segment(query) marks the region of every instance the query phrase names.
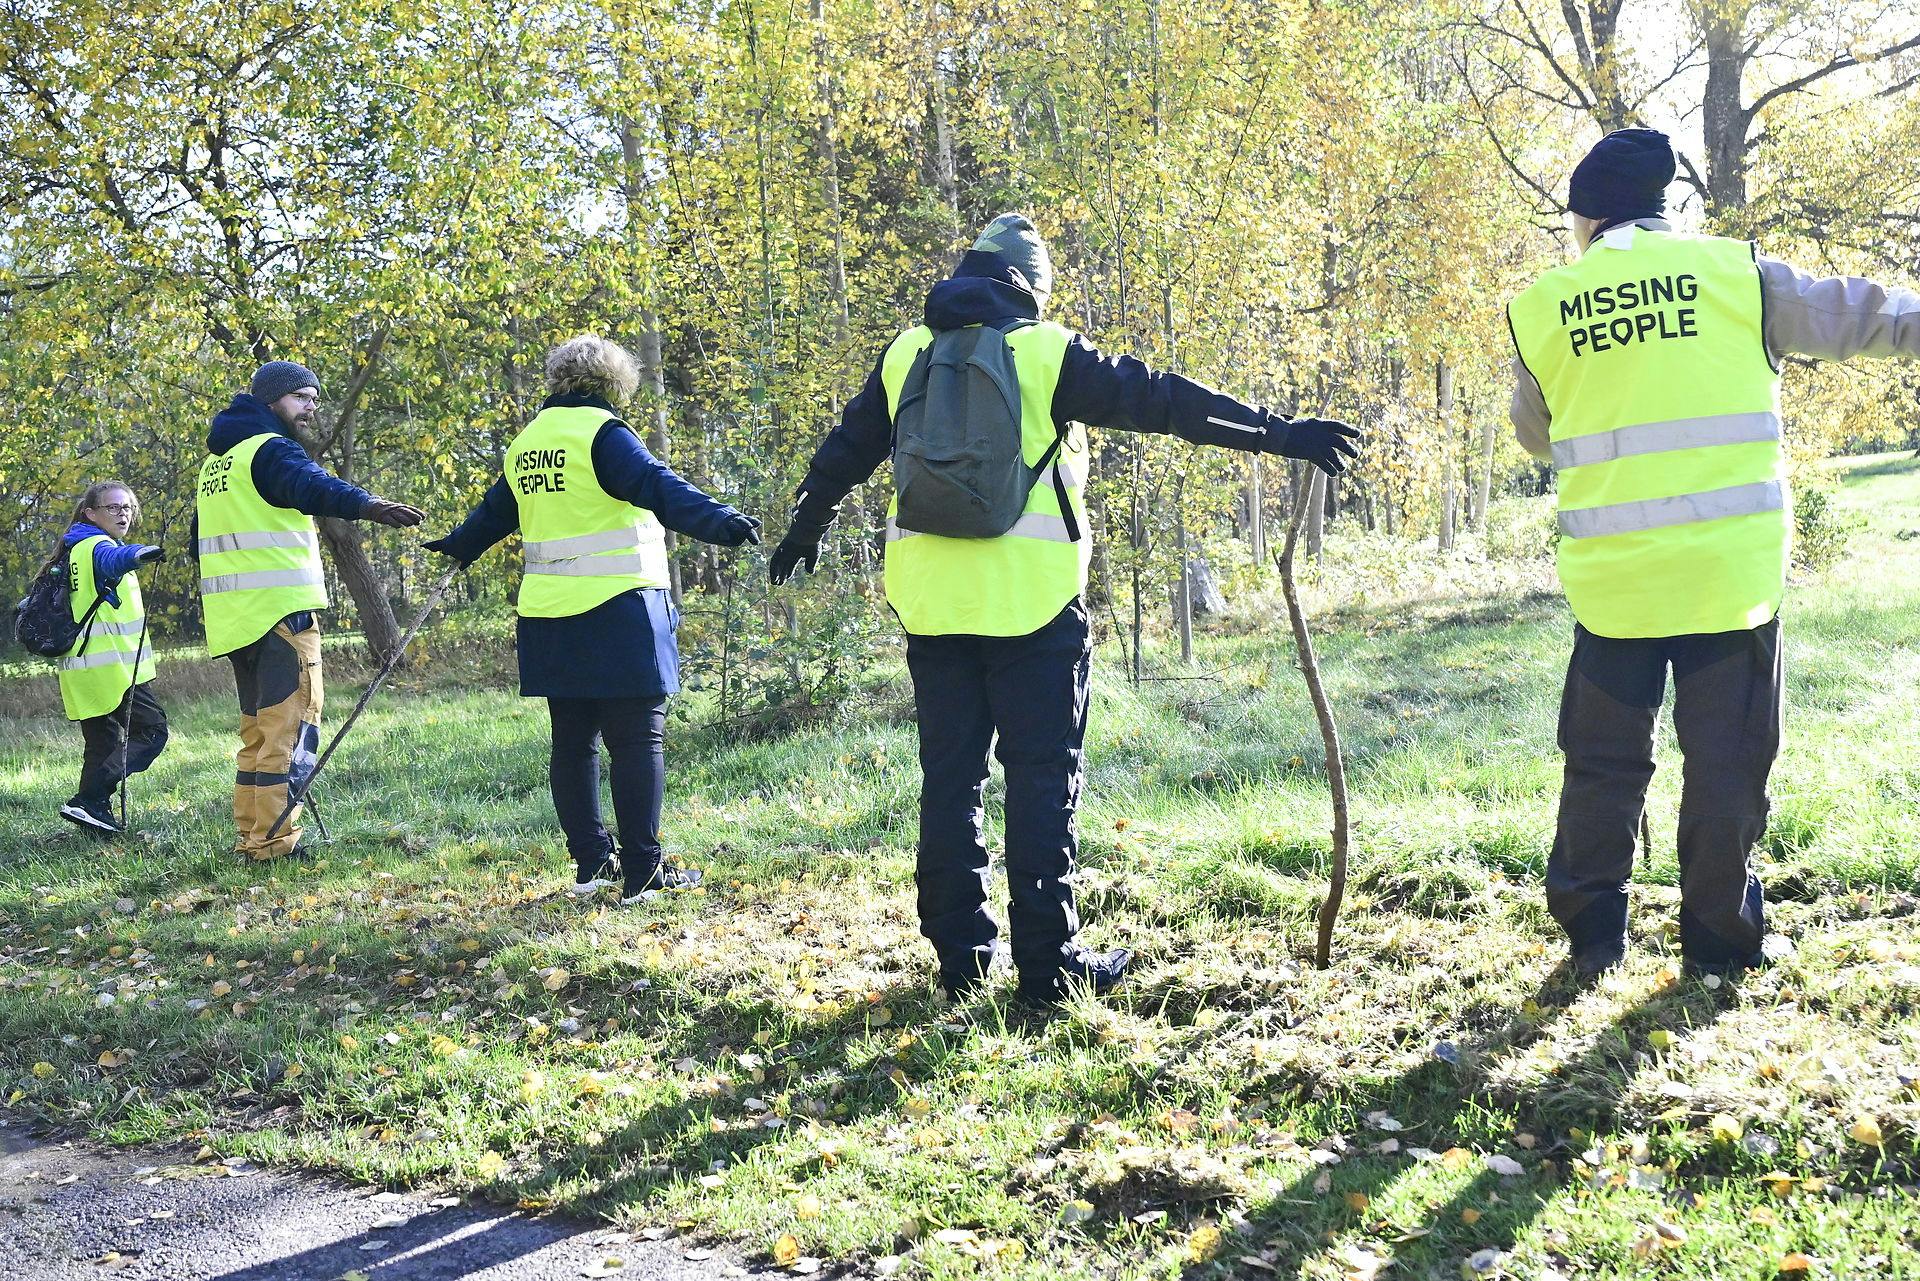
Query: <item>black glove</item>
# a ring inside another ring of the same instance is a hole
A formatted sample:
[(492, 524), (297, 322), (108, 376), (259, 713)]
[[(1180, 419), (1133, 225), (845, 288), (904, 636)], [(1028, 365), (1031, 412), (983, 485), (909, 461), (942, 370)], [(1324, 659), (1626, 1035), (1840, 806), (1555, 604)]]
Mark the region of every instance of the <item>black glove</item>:
[(163, 547), (149, 545), (141, 547), (136, 556), (136, 564), (142, 565), (160, 562), (166, 560), (166, 553)]
[(756, 518), (735, 511), (727, 518), (717, 542), (722, 546), (736, 547), (746, 544), (758, 545), (761, 541), (760, 532), (762, 523)]
[(370, 499), (363, 509), (361, 518), (390, 527), (407, 528), (419, 525), (424, 519), (424, 513), (416, 507), (375, 497)]
[(772, 585), (784, 584), (794, 573), (797, 566), (803, 564), (807, 573), (812, 574), (816, 567), (820, 549), (818, 538), (810, 542), (791, 529), (773, 552), (769, 561), (769, 575)]
[(451, 549), (452, 534), (441, 538), (425, 542), (421, 545), (428, 550), (455, 560), (462, 569), (467, 568), (473, 562), (458, 557)]
[(1338, 476), (1346, 469), (1348, 459), (1358, 458), (1362, 432), (1343, 421), (1306, 417), (1286, 419), (1276, 415), (1269, 419), (1267, 435), (1262, 440), (1263, 451), (1304, 460), (1332, 476)]

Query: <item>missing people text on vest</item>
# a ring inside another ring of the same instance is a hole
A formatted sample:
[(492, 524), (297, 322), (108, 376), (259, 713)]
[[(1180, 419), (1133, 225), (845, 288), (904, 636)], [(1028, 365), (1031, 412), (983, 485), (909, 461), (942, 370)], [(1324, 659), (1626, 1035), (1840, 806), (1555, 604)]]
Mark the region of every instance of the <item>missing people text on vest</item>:
[(1594, 287), (1558, 302), (1561, 325), (1566, 327), (1573, 357), (1643, 342), (1693, 338), (1698, 336), (1696, 308), (1687, 305), (1698, 299), (1699, 283), (1692, 273), (1681, 273)]
[(544, 493), (557, 493), (566, 491), (566, 448), (533, 448), (520, 451), (513, 456), (510, 467), (517, 493), (522, 496)]

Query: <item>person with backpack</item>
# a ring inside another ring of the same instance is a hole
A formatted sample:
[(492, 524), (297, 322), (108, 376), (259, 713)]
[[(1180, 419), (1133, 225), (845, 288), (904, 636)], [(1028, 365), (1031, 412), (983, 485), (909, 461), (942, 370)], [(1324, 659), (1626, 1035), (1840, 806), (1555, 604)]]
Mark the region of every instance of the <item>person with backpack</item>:
[(113, 814), (112, 795), (124, 778), (145, 771), (165, 748), (169, 734), (166, 714), (150, 689), (156, 671), (136, 568), (165, 559), (162, 547), (125, 542), (140, 513), (138, 500), (128, 485), (112, 480), (91, 484), (78, 500), (69, 524), (46, 568), (64, 563), (70, 614), (80, 632), (67, 654), (59, 660), (58, 679), (66, 717), (80, 725), (84, 747), (79, 783), (74, 796), (58, 809), (62, 818), (86, 830), (107, 836), (124, 830)]
[(316, 765), (323, 692), (318, 612), (329, 606), (314, 516), (359, 519), (399, 528), (417, 526), (425, 516), (417, 508), (377, 497), (316, 465), (293, 433), (313, 426), (320, 392), (318, 376), (296, 362), (276, 360), (259, 367), (248, 388), (213, 418), (198, 479), (193, 544), (198, 561), (208, 655), (230, 658), (242, 715), (235, 781), (236, 852), (260, 862), (300, 852), (299, 805), (269, 838), (286, 805), (290, 788), (299, 786)]
[(1089, 468), (1085, 424), (1177, 436), (1188, 442), (1299, 458), (1337, 476), (1357, 453), (1358, 431), (1338, 421), (1284, 417), (1125, 356), (1105, 356), (1083, 337), (1041, 317), (1053, 280), (1048, 250), (1029, 218), (1016, 212), (995, 218), (926, 301), (923, 323), (894, 338), (811, 461), (786, 534), (770, 559), (770, 580), (782, 584), (801, 566), (811, 573), (841, 500), (891, 456), (895, 494), (885, 526), (886, 597), (906, 632), (923, 772), (916, 878), (920, 930), (935, 949), (940, 986), (955, 1000), (979, 987), (1003, 948), (986, 900), (990, 858), (981, 831), (990, 749), (1006, 771), (1005, 857), (1010, 887), (1011, 953), (1022, 1001), (1051, 1006), (1079, 982), (1099, 994), (1118, 984), (1132, 957), (1127, 948), (1093, 952), (1081, 944), (1073, 886), (1092, 647), (1083, 596), (1092, 549), (1083, 492)]
[[(586, 898), (619, 884), (622, 904), (631, 905), (660, 891), (695, 887), (703, 873), (665, 863), (659, 837), (664, 781), (665, 703), (680, 688), (676, 610), (670, 598), (665, 529), (723, 547), (759, 542), (760, 522), (702, 493), (653, 456), (615, 409), (638, 392), (638, 368), (628, 351), (601, 337), (580, 335), (551, 349), (544, 363), (549, 394), (538, 413), (505, 448), (503, 474), (457, 529), (423, 545), (466, 566), (518, 529), (522, 536), (525, 566), (516, 603), (520, 694), (547, 699), (551, 725), (551, 798), (577, 872), (569, 893)], [(611, 788), (619, 835), (618, 846), (603, 822), (599, 797), (601, 742), (611, 756)]]

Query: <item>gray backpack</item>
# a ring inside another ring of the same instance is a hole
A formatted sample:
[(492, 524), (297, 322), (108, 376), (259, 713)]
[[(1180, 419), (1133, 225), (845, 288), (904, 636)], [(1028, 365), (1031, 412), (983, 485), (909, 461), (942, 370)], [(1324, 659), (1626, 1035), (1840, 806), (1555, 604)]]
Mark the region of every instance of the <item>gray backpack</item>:
[[(1006, 534), (1023, 514), (1032, 488), (1057, 459), (1065, 435), (1057, 430), (1053, 443), (1036, 465), (1029, 467), (1023, 459), (1021, 397), (1014, 355), (1004, 333), (1034, 322), (1017, 319), (1002, 326), (980, 325), (937, 331), (933, 342), (917, 355), (904, 381), (895, 415), (892, 460), (897, 503), (895, 523), (901, 530), (959, 538), (994, 538)], [(1080, 531), (1061, 478), (1055, 473), (1056, 490), (1071, 540), (1079, 541)]]

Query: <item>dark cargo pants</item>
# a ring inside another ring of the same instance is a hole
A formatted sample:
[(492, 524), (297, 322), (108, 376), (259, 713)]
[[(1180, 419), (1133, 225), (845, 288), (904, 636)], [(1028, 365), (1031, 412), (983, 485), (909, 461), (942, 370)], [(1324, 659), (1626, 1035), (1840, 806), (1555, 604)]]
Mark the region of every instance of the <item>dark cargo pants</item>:
[(1033, 981), (1045, 981), (1077, 947), (1078, 920), (1071, 881), (1077, 853), (1076, 809), (1081, 789), (1091, 654), (1087, 616), (1077, 599), (1039, 631), (1017, 637), (908, 635), (907, 657), (914, 688), (923, 776), (916, 882), (921, 933), (933, 944), (943, 971), (962, 975), (984, 955), (999, 932), (987, 905), (989, 857), (983, 834), (983, 801), (991, 748), (1006, 776), (1005, 861), (1010, 887), (1011, 950), (1016, 966)]
[(153, 694), (151, 681), (133, 686), (114, 711), (79, 721), (85, 749), (76, 798), (96, 808), (107, 809), (122, 778), (143, 772), (153, 763), (168, 742), (169, 728), (165, 713)]
[(1567, 932), (1575, 956), (1603, 957), (1626, 944), (1627, 891), (1647, 787), (1654, 771), (1654, 729), (1670, 665), (1675, 682), (1674, 730), (1685, 762), (1677, 841), (1682, 890), (1681, 943), (1686, 960), (1713, 969), (1754, 962), (1764, 934), (1762, 885), (1750, 866), (1751, 851), (1765, 830), (1768, 811), (1767, 780), (1780, 746), (1784, 703), (1779, 622), (1748, 631), (1637, 639), (1601, 638), (1577, 626), (1560, 714), (1559, 739), (1566, 761), (1556, 836), (1547, 871), (1547, 905)]

